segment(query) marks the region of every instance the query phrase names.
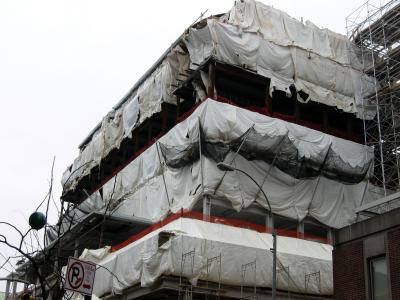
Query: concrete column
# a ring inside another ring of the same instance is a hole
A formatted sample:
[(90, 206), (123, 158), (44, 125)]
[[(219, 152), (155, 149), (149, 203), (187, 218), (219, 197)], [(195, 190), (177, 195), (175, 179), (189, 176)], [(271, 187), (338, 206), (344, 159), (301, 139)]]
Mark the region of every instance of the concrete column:
[(300, 238), (304, 238), (304, 221), (302, 221), (298, 223), (297, 228), (297, 237)]
[(210, 220), (211, 210), (211, 200), (209, 196), (204, 196), (203, 199), (203, 220), (208, 221)]
[(17, 286), (18, 283), (15, 281), (13, 283), (12, 298), (14, 299), (16, 298)]
[(273, 217), (269, 214), (267, 214), (265, 224), (266, 224), (266, 228), (268, 229), (272, 229), (274, 226), (273, 221)]
[(328, 228), (327, 233), (327, 239), (331, 242), (329, 243), (333, 244), (333, 230), (332, 228)]
[(209, 85), (207, 93), (209, 98), (214, 99), (216, 98), (215, 87), (215, 64), (212, 60), (209, 64), (208, 77), (209, 81)]
[(8, 279), (6, 282), (5, 298), (5, 300), (7, 300), (9, 296), (10, 290), (10, 282)]

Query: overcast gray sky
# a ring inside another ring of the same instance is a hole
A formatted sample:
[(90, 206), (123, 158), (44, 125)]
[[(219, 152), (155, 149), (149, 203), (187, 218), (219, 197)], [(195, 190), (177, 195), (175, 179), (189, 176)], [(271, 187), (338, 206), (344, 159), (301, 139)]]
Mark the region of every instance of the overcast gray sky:
[[(0, 97), (2, 114), (0, 118), (1, 145), (0, 150), (0, 199), (1, 203), (0, 221), (9, 221), (26, 231), (27, 220), (45, 195), (48, 189), (52, 159), (56, 155), (54, 196), (57, 202), (61, 192), (60, 179), (63, 171), (71, 163), (78, 153), (77, 146), (109, 110), (116, 104), (135, 82), (155, 61), (164, 51), (202, 12), (208, 9), (208, 14), (216, 14), (228, 11), (233, 5), (234, 0), (211, 0), (193, 1), (173, 0), (145, 1), (123, 0), (46, 0), (27, 1), (13, 0), (0, 0)], [(308, 19), (317, 25), (345, 34), (345, 17), (362, 4), (364, 0), (340, 0), (334, 1), (312, 0), (307, 1), (291, 0), (261, 0), (265, 3), (285, 11), (294, 17)], [(0, 225), (0, 233), (7, 234), (12, 241), (17, 237), (4, 227)], [(0, 254), (7, 256), (15, 253), (0, 244)], [(6, 270), (0, 270), (0, 277), (6, 274)], [(5, 260), (0, 255), (0, 267)], [(0, 282), (0, 290), (4, 287)]]

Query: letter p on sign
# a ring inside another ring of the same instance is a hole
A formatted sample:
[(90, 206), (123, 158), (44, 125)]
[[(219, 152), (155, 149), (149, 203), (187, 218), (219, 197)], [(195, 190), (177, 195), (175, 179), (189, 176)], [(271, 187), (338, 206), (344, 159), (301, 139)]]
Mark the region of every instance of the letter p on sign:
[(83, 261), (69, 256), (67, 271), (65, 277), (65, 289), (80, 293), (86, 295), (91, 295), (93, 290), (94, 278), (95, 280), (96, 265), (90, 262)]

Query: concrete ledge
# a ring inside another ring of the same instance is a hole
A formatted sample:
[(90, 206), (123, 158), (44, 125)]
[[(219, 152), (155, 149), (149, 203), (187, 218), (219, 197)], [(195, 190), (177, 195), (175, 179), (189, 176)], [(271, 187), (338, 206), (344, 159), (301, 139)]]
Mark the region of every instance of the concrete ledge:
[(399, 208), (380, 215), (375, 216), (368, 219), (348, 226), (334, 231), (334, 246), (336, 246), (348, 242), (389, 229), (400, 225), (400, 208)]

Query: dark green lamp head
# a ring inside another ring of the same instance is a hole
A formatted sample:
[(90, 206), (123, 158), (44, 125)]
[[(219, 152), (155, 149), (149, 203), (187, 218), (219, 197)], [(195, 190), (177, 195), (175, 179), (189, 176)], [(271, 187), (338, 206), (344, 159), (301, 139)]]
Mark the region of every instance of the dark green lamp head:
[(45, 215), (41, 212), (35, 211), (37, 212), (32, 213), (29, 218), (29, 223), (30, 227), (36, 230), (39, 230), (44, 227), (46, 223), (46, 219)]

